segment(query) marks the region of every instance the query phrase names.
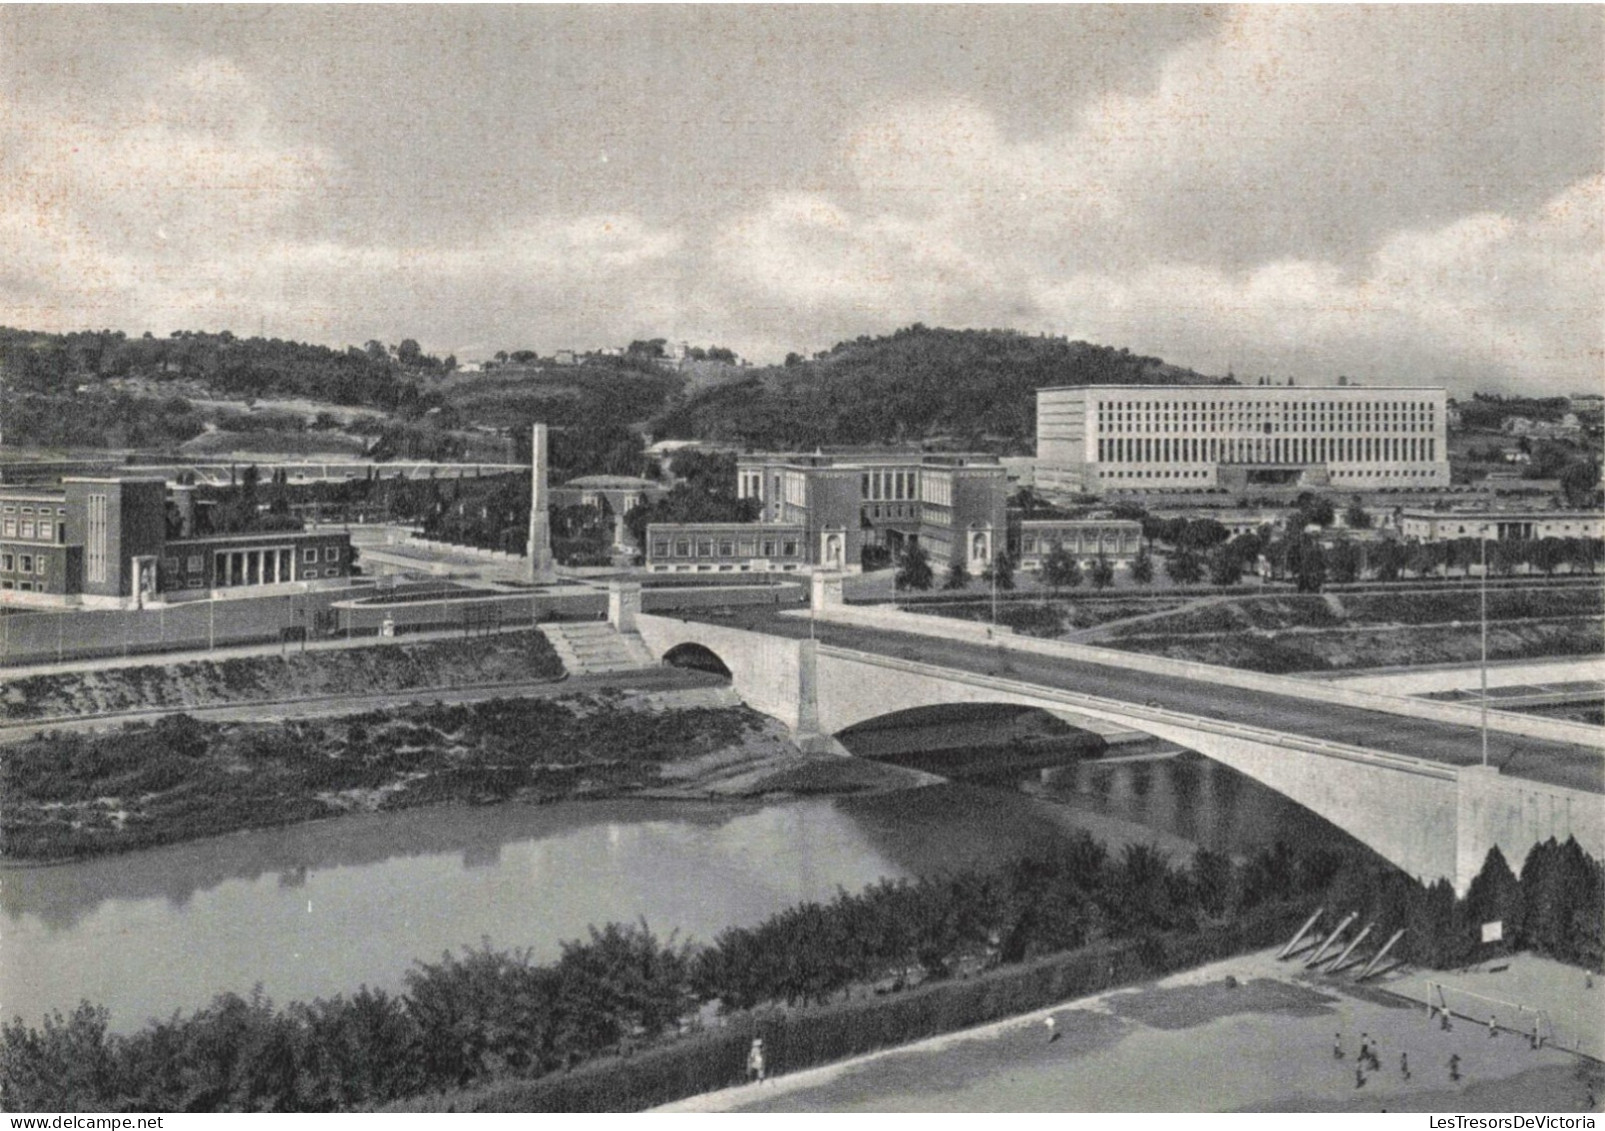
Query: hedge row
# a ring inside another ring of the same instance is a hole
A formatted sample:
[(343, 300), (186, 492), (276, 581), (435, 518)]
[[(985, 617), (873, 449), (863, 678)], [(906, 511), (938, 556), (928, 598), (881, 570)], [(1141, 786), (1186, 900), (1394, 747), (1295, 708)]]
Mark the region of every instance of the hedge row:
[(1076, 950), (992, 970), (971, 978), (930, 983), (902, 993), (843, 1001), (824, 1006), (771, 1012), (753, 1010), (732, 1018), (722, 1027), (635, 1055), (592, 1062), (574, 1071), (532, 1080), (505, 1080), (484, 1087), (414, 1098), (382, 1110), (413, 1112), (633, 1112), (743, 1083), (746, 1053), (753, 1038), (761, 1035), (772, 1072), (791, 1072), (973, 1027), (1284, 941), (1310, 911), (1306, 900), (1253, 909), (1233, 922), (1204, 930), (1147, 935), (1133, 940), (1101, 941)]

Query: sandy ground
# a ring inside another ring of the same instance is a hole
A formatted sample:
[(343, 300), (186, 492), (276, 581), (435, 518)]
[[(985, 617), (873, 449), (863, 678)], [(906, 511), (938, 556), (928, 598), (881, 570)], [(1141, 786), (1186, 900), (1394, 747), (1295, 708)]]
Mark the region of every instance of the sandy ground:
[[(841, 1111), (1460, 1111), (1586, 1111), (1589, 1093), (1605, 1098), (1605, 1070), (1556, 1048), (1535, 1051), (1512, 1033), (1490, 1040), (1484, 1027), (1461, 1021), (1446, 1034), (1411, 1002), (1342, 980), (1311, 976), (1268, 951), (1208, 965), (1149, 985), (1101, 994), (995, 1024), (748, 1086), (703, 1095), (660, 1109), (666, 1111), (836, 1112)], [(1381, 1070), (1364, 1072), (1364, 1086), (1356, 1086), (1356, 1056), (1362, 1031), (1376, 1047)], [(1449, 1056), (1460, 1056), (1461, 1081), (1450, 1081)], [(1333, 1056), (1334, 1034), (1340, 1033), (1343, 1058)], [(1401, 1054), (1408, 1055), (1410, 1078), (1401, 1071)], [(1059, 1037), (1049, 1041), (1048, 1017)]]

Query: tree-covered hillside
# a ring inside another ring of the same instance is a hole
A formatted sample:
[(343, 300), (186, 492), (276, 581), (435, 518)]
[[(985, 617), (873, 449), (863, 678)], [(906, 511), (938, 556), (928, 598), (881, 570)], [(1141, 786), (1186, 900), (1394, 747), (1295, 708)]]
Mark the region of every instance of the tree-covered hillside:
[(756, 371), (750, 379), (698, 393), (659, 420), (659, 436), (723, 440), (761, 448), (808, 448), (824, 444), (856, 444), (946, 439), (958, 446), (1029, 451), (1034, 441), (1036, 388), (1059, 385), (1207, 383), (1211, 379), (1126, 350), (1006, 331), (930, 329), (918, 324), (888, 336), (841, 343), (810, 361), (792, 355), (785, 366)]
[(102, 330), (59, 334), (0, 328), (0, 369), (14, 391), (44, 394), (71, 392), (80, 384), (112, 379), (141, 379), (151, 382), (192, 382), (219, 394), (240, 397), (295, 397), (396, 411), (419, 400), (419, 378), (442, 371), (448, 364), (422, 354), (415, 341), (405, 341), (393, 350), (376, 341), (344, 350), (277, 339), (239, 338), (229, 332), (178, 331), (168, 337), (130, 337), (121, 331)]

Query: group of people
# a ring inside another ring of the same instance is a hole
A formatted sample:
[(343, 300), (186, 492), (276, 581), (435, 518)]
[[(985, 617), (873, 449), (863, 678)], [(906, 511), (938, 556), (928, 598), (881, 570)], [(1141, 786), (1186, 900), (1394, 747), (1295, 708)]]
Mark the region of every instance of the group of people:
[[(1366, 1070), (1374, 1073), (1380, 1071), (1380, 1060), (1376, 1046), (1368, 1033), (1362, 1032), (1359, 1049), (1356, 1057), (1355, 1078), (1355, 1088), (1363, 1088), (1367, 1081)], [(1344, 1060), (1346, 1055), (1343, 1046), (1342, 1033), (1335, 1034), (1333, 1050), (1334, 1060)], [(1399, 1069), (1404, 1080), (1408, 1081), (1411, 1077), (1407, 1052), (1400, 1052)]]

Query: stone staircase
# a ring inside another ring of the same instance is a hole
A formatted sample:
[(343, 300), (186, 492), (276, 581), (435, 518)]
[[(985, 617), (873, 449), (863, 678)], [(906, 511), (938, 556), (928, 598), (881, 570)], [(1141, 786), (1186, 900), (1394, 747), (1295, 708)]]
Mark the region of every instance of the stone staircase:
[(658, 662), (638, 635), (620, 634), (607, 622), (554, 622), (540, 626), (569, 673), (573, 675), (599, 674), (656, 667)]

